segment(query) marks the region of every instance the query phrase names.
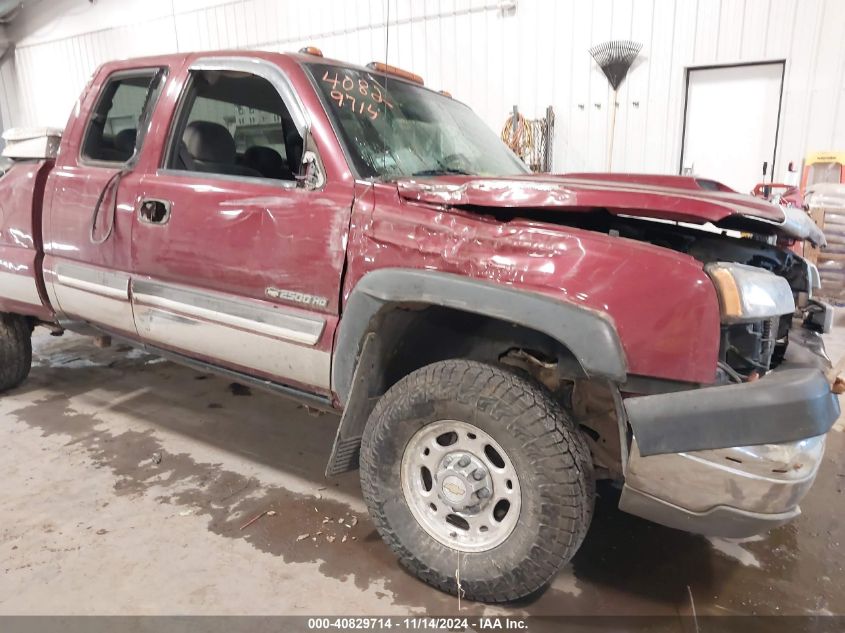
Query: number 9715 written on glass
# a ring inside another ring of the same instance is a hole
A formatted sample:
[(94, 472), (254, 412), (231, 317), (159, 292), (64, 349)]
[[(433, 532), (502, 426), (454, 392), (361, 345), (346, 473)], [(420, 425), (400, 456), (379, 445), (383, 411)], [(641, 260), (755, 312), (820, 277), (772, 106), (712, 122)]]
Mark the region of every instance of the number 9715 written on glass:
[(331, 85), (330, 97), (337, 103), (340, 108), (346, 107), (358, 115), (367, 116), (372, 120), (378, 119), (383, 108), (393, 109), (394, 105), (384, 98), (382, 90), (378, 84), (362, 78), (356, 80), (347, 75), (340, 76), (336, 71), (331, 77), (328, 70), (323, 75), (322, 80)]

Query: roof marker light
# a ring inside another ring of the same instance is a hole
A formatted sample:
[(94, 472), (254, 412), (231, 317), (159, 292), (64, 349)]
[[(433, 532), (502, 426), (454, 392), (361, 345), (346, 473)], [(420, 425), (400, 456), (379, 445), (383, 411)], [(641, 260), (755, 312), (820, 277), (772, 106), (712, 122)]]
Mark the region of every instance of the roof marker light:
[(299, 53), (320, 57), (323, 57), (323, 53), (319, 48), (312, 46), (307, 46), (299, 49)]
[(393, 75), (424, 86), (424, 81), (422, 77), (414, 73), (401, 69), (397, 67), (379, 62), (371, 62), (366, 66), (369, 69), (384, 73)]

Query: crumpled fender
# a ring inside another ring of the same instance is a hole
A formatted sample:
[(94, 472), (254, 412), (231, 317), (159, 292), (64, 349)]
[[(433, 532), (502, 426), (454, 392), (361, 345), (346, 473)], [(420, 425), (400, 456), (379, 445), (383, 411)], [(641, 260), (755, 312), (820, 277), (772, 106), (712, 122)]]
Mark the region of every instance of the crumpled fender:
[(361, 344), (373, 318), (388, 305), (405, 303), (428, 304), (484, 315), (530, 328), (554, 338), (572, 352), (586, 376), (605, 378), (618, 383), (624, 382), (627, 374), (625, 355), (612, 321), (600, 312), (542, 295), (489, 282), (437, 271), (390, 268), (373, 271), (364, 276), (355, 287), (347, 302), (338, 334), (332, 371), (332, 387), (344, 404), (348, 399)]
[[(503, 221), (477, 212), (458, 209), (445, 210), (400, 198), (394, 183), (367, 183), (367, 187), (357, 198), (353, 210), (343, 294), (348, 301), (364, 277), (378, 270), (397, 268), (434, 271), (513, 290), (514, 295), (541, 295), (557, 306), (574, 306), (601, 315), (612, 323), (624, 351), (627, 373), (700, 385), (715, 382), (719, 347), (720, 313), (716, 290), (700, 262), (689, 255), (646, 243), (564, 225), (519, 218)], [(345, 306), (341, 322), (348, 317)]]

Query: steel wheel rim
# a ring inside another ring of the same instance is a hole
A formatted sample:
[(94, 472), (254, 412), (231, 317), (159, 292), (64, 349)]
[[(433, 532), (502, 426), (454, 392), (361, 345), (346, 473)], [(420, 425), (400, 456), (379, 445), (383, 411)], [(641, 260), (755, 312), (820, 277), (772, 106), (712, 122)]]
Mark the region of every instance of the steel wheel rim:
[(410, 438), (403, 453), (401, 465), (401, 484), (405, 500), (414, 517), (429, 536), (455, 550), (466, 552), (478, 552), (490, 550), (505, 541), (516, 527), (521, 509), (521, 490), (516, 470), (506, 452), (489, 434), (472, 424), (455, 420), (441, 420), (425, 426)]

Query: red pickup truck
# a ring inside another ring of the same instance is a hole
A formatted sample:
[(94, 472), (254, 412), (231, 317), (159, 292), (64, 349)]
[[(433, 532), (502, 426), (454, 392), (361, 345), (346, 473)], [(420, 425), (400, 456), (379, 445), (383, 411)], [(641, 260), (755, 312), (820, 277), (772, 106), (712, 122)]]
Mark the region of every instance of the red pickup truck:
[(33, 157), (25, 151), (27, 133), (15, 131), (5, 152), (15, 160), (0, 181), (0, 389), (12, 389), (28, 376), (34, 326), (118, 337), (174, 360), (299, 399), (312, 408), (343, 411), (327, 474), (359, 468), (363, 494), (378, 530), (406, 567), (433, 586), (456, 593), (456, 564), (465, 596), (484, 601), (509, 601), (541, 589), (576, 552), (590, 524), (596, 479), (613, 480), (621, 487), (620, 509), (674, 528), (739, 538), (795, 518), (822, 458), (825, 436), (840, 412), (825, 372), (830, 366), (819, 334), (829, 326), (830, 310), (812, 296), (819, 279), (815, 268), (788, 248), (796, 241), (824, 239), (806, 216), (733, 191), (716, 182), (686, 177), (607, 174), (533, 175), (464, 104), (424, 86), (419, 76), (382, 64), (352, 66), (310, 50), (296, 54), (235, 51), (153, 57), (104, 64), (85, 87), (57, 146)]

